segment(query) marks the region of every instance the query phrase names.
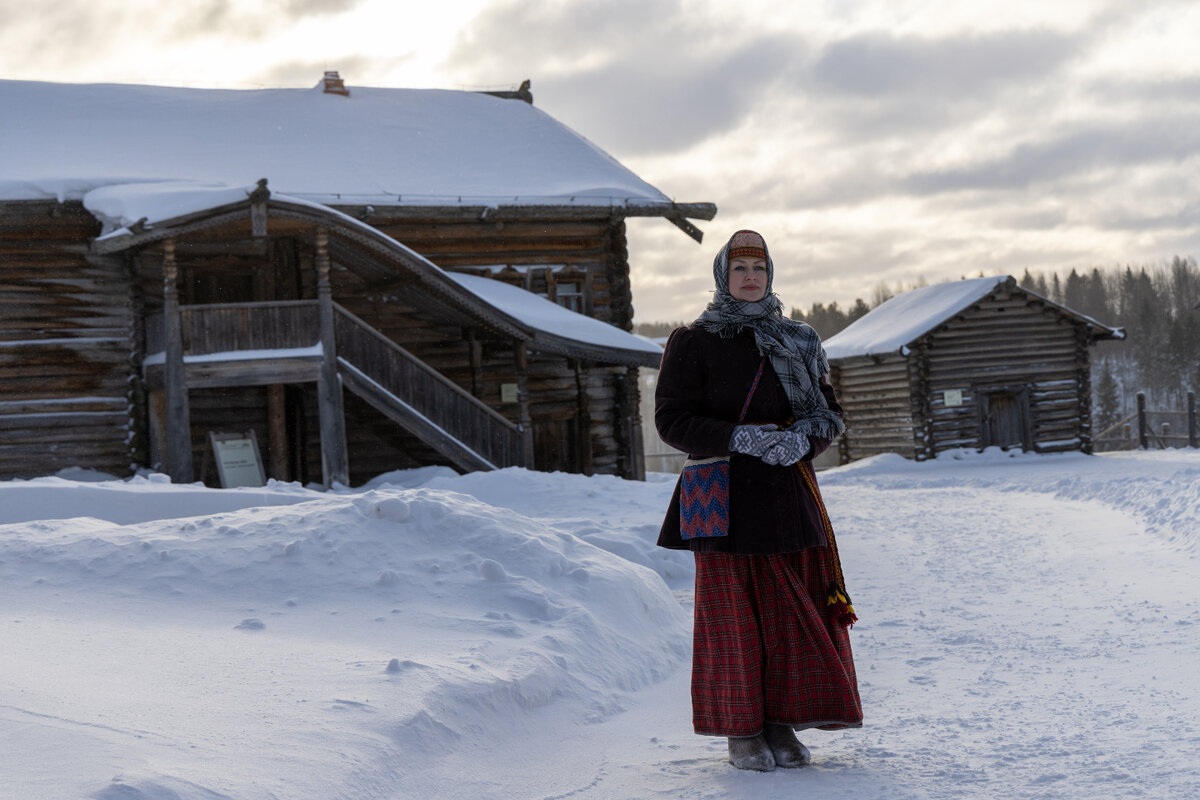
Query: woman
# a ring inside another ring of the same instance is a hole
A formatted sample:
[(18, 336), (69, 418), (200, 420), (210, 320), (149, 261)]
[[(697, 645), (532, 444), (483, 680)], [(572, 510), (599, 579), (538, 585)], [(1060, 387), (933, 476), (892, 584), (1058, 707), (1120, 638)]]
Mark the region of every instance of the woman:
[(695, 458), (730, 457), (728, 535), (684, 539), (681, 533), (678, 484), (657, 542), (662, 547), (693, 550), (696, 568), (692, 696), (694, 729), (698, 734), (728, 736), (730, 762), (738, 768), (765, 771), (808, 764), (810, 755), (793, 730), (861, 727), (862, 714), (847, 630), (855, 619), (842, 580), (833, 533), (810, 464), (844, 429), (840, 408), (826, 379), (828, 364), (816, 332), (809, 326), (786, 318), (772, 287), (773, 265), (762, 235), (746, 230), (736, 232), (714, 259), (715, 298), (691, 327), (676, 329), (666, 344), (656, 391), (656, 426), (663, 441)]

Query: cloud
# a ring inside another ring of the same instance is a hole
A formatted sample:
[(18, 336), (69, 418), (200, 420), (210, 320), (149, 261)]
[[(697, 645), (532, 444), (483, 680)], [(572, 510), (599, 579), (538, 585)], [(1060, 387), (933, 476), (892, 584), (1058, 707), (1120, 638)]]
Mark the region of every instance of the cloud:
[(540, 64), (556, 72), (569, 72), (585, 68), (597, 60), (611, 64), (618, 53), (628, 52), (628, 42), (658, 38), (688, 24), (680, 2), (673, 0), (502, 0), (487, 6), (462, 29), (448, 62), (475, 73), (485, 75), (506, 71), (513, 65)]
[(605, 148), (630, 156), (675, 152), (737, 127), (751, 109), (765, 102), (808, 50), (801, 36), (725, 29), (714, 18), (691, 14), (676, 0), (634, 0), (563, 2), (536, 0), (529, 2), (506, 2), (490, 6), (466, 26), (446, 64), (469, 83), (489, 85), (501, 78), (532, 78), (536, 103)]
[(867, 33), (832, 42), (824, 48), (811, 69), (812, 85), (818, 91), (860, 99), (873, 99), (888, 102), (923, 100), (935, 97), (951, 100), (966, 98), (975, 101), (1007, 85), (1048, 81), (1087, 46), (1087, 35), (1059, 33), (1047, 30), (1017, 30), (983, 34), (935, 38), (894, 36), (889, 34)]
[(1135, 119), (1118, 125), (1095, 120), (1089, 124), (1058, 134), (1042, 133), (1040, 138), (1018, 144), (1002, 156), (980, 160), (965, 167), (914, 173), (900, 183), (905, 191), (920, 194), (968, 190), (1019, 190), (1093, 171), (1111, 171), (1164, 162), (1178, 163), (1200, 155), (1200, 105), (1195, 112), (1170, 119)]
[(282, 27), (290, 27), (310, 17), (331, 16), (351, 11), (364, 0), (261, 0), (255, 3), (245, 3), (232, 0), (194, 0), (185, 13), (179, 14), (172, 34), (182, 39), (198, 36), (208, 36), (255, 40), (265, 39), (279, 32)]
[(631, 156), (674, 152), (737, 128), (754, 108), (768, 102), (777, 85), (780, 67), (795, 57), (796, 43), (784, 37), (770, 36), (735, 46), (723, 52), (682, 56), (665, 66), (654, 53), (636, 52), (612, 64), (571, 75), (553, 77), (540, 82), (548, 106), (552, 104), (556, 115), (604, 146)]
[(82, 61), (91, 63), (110, 53), (119, 53), (133, 42), (143, 49), (152, 44), (165, 49), (195, 38), (207, 36), (240, 40), (264, 40), (308, 17), (334, 15), (351, 11), (365, 0), (261, 0), (255, 3), (243, 3), (232, 0), (191, 0), (185, 3), (162, 3), (155, 0), (57, 0), (53, 2), (28, 2), (24, 0), (0, 0), (0, 42), (6, 63), (51, 68)]

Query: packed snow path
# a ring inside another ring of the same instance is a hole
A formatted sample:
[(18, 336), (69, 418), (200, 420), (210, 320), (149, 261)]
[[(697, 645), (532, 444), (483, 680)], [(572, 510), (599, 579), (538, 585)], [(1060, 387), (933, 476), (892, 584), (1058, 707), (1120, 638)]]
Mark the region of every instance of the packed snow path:
[(1200, 454), (1179, 451), (1094, 457), (952, 454), (927, 465), (883, 457), (821, 474), (860, 621), (852, 634), (867, 720), (861, 731), (805, 733), (815, 764), (803, 770), (743, 774), (725, 763), (724, 741), (691, 735), (688, 700), (689, 558), (652, 547), (671, 483), (661, 476), (645, 484), (514, 470), (458, 477), (437, 471), (395, 474), (361, 490), (326, 496), (290, 485), (237, 493), (165, 485), (157, 479), (93, 484), (56, 480), (0, 484), (0, 797), (41, 798), (738, 798), (1175, 798), (1200, 796), (1200, 584)]

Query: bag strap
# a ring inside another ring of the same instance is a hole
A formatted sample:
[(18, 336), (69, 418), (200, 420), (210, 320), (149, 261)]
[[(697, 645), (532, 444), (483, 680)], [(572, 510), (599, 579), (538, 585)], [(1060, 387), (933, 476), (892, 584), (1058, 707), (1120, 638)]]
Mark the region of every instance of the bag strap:
[(765, 355), (760, 362), (757, 372), (738, 419), (738, 424), (742, 423), (747, 413), (749, 405), (761, 378), (766, 360)]

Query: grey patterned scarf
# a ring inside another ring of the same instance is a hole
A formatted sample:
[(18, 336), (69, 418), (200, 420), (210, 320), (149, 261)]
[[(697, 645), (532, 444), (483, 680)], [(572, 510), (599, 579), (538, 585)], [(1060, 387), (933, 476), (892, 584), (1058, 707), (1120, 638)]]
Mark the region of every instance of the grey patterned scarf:
[(703, 314), (692, 324), (727, 339), (747, 328), (752, 329), (759, 353), (769, 359), (788, 397), (796, 421), (791, 429), (809, 436), (834, 439), (846, 429), (841, 417), (830, 410), (819, 386), (819, 379), (829, 372), (829, 365), (818, 334), (811, 326), (785, 317), (780, 299), (771, 290), (774, 272), (773, 262), (764, 243), (767, 265), (767, 283), (763, 300), (752, 302), (737, 300), (729, 291), (729, 252), (732, 239), (716, 255), (713, 267), (716, 295)]

